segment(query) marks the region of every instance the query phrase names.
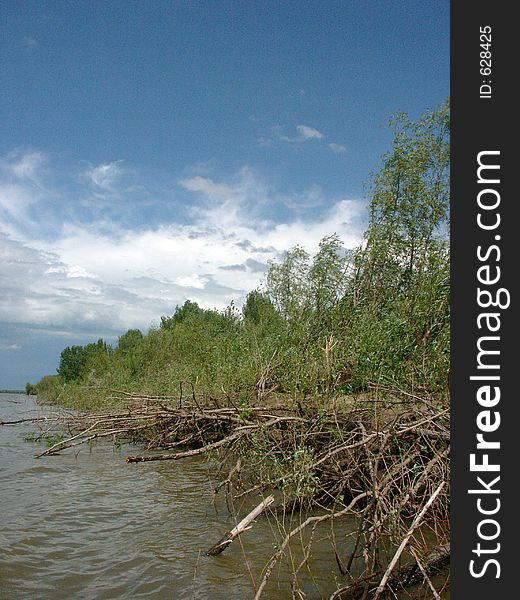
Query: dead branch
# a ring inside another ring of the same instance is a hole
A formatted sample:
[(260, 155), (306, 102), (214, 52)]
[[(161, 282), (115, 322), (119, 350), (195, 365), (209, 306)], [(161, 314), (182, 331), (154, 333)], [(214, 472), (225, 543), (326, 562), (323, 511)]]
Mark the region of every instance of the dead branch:
[(226, 444), (237, 440), (245, 434), (245, 431), (238, 431), (218, 441), (196, 449), (183, 452), (157, 455), (139, 456), (127, 456), (125, 460), (128, 463), (146, 462), (164, 460), (179, 460), (179, 459), (193, 456), (214, 450)]
[(425, 514), (436, 498), (446, 483), (442, 481), (433, 494), (420, 512), (414, 520), (409, 530), (403, 539), (394, 556), (384, 574), (374, 596), (374, 600), (376, 600), (384, 590), (389, 577), (404, 549), (413, 533), (420, 524)]
[(268, 564), (264, 572), (261, 582), (255, 595), (253, 600), (258, 600), (261, 596), (274, 567), (276, 563), (283, 555), (288, 544), (293, 537), (305, 529), (308, 525), (323, 522), (333, 518), (338, 518), (347, 514), (350, 513), (359, 500), (370, 495), (370, 492), (363, 492), (354, 498), (347, 507), (339, 511), (320, 516), (309, 517), (302, 523), (288, 534), (283, 541), (278, 552), (276, 553)]
[[(272, 401), (267, 405), (238, 406), (234, 394), (224, 392), (220, 402), (211, 397), (205, 399), (191, 383), (191, 395), (181, 388), (182, 407), (178, 396), (156, 396), (118, 391), (114, 398), (123, 408), (110, 412), (63, 415), (20, 420), (67, 431), (66, 437), (37, 456), (48, 456), (99, 438), (120, 438), (143, 442), (146, 450), (163, 450), (163, 453), (127, 456), (126, 463), (181, 459), (225, 450), (233, 455), (220, 460), (239, 460), (225, 479), (216, 485), (212, 498), (226, 485), (230, 494), (232, 482), (241, 467), (246, 490), (234, 495), (235, 499), (260, 490), (267, 495), (275, 489), (283, 490), (288, 506), (301, 507), (303, 502), (330, 511), (318, 517), (310, 517), (284, 537), (280, 550), (267, 564), (257, 592), (259, 598), (276, 564), (285, 553), (291, 540), (309, 526), (313, 529), (321, 522), (330, 520), (334, 540), (334, 520), (354, 510), (360, 520), (354, 552), (342, 563), (334, 541), (333, 548), (342, 575), (350, 572), (355, 555), (365, 557), (365, 571), (342, 589), (352, 597), (371, 597), (375, 589), (391, 589), (405, 571), (396, 568), (397, 554), (385, 572), (378, 553), (379, 539), (388, 535), (405, 549), (415, 531), (410, 531), (408, 518), (420, 528), (424, 509), (435, 501), (435, 508), (430, 511), (433, 521), (442, 524), (449, 514), (449, 494), (444, 482), (449, 481), (449, 410), (433, 402), (395, 389), (407, 402), (399, 405), (379, 399), (377, 415), (372, 400), (318, 402), (312, 406), (307, 399), (301, 410)], [(419, 557), (414, 564), (414, 574), (429, 585), (425, 576), (431, 572), (429, 557)], [(311, 554), (312, 535), (301, 566), (293, 565), (293, 592), (297, 592), (297, 576)], [(268, 368), (259, 389), (265, 402), (270, 389)], [(436, 525), (437, 545), (446, 539), (446, 531)]]
[(274, 496), (271, 495), (266, 498), (258, 505), (230, 531), (225, 534), (221, 539), (206, 552), (206, 555), (211, 556), (217, 555), (224, 551), (233, 541), (237, 537), (245, 531), (250, 529), (250, 524), (268, 507), (274, 502)]

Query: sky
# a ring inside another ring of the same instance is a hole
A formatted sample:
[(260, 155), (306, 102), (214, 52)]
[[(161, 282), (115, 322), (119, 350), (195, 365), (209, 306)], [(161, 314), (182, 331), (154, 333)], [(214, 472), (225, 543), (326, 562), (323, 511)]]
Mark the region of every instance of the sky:
[(261, 285), (267, 264), (298, 243), (312, 254), (323, 237), (337, 232), (346, 247), (359, 245), (366, 227), (369, 183), (391, 145), (390, 115), (402, 110), (414, 119), (449, 96), (449, 0), (239, 1), (54, 1), (5, 0), (0, 9), (0, 389), (18, 389), (56, 371), (62, 348), (103, 338), (113, 344), (129, 327), (147, 331), (189, 298), (205, 308), (223, 308), (233, 301), (239, 308), (247, 292)]

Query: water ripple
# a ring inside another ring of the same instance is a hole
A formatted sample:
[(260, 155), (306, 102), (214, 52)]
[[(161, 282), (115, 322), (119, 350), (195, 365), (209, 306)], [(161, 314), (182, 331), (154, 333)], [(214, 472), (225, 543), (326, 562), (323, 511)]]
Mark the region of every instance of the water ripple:
[[(260, 519), (243, 540), (243, 549), (237, 542), (220, 557), (208, 558), (202, 553), (234, 524), (223, 505), (218, 515), (209, 507), (212, 485), (208, 475), (210, 469), (204, 458), (196, 457), (185, 461), (128, 465), (124, 463), (124, 454), (137, 452), (136, 448), (115, 449), (109, 444), (98, 444), (77, 454), (64, 452), (60, 457), (35, 460), (34, 455), (46, 447), (43, 443), (24, 441), (32, 429), (24, 425), (20, 429), (10, 426), (0, 427), (0, 596), (3, 600), (36, 599), (97, 600), (107, 599), (239, 600), (253, 596), (246, 561), (258, 582), (261, 571), (273, 552), (271, 530), (266, 520)], [(17, 397), (17, 403), (3, 402), (0, 394), (0, 420), (36, 414), (37, 409), (31, 398)], [(290, 598), (290, 581), (273, 586), (272, 599)], [(329, 589), (334, 590), (334, 574), (330, 568), (330, 547), (327, 545), (327, 568), (322, 570)], [(322, 597), (313, 586), (306, 590), (308, 599)]]

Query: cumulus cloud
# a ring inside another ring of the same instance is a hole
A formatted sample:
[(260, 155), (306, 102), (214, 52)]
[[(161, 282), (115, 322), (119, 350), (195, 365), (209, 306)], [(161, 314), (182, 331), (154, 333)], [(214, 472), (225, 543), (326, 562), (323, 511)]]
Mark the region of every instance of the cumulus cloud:
[[(0, 184), (0, 329), (7, 325), (35, 328), (57, 335), (98, 335), (102, 337), (115, 337), (129, 328), (138, 327), (145, 330), (163, 314), (170, 314), (188, 298), (205, 308), (223, 308), (233, 301), (240, 306), (247, 293), (261, 283), (269, 260), (279, 260), (284, 252), (298, 243), (313, 253), (324, 236), (336, 232), (347, 247), (356, 246), (362, 238), (364, 205), (360, 201), (345, 199), (329, 201), (318, 186), (291, 196), (280, 194), (247, 166), (226, 178), (198, 174), (178, 179), (178, 192), (184, 195), (184, 205), (189, 207), (181, 218), (165, 220), (155, 225), (141, 223), (134, 228), (117, 220), (117, 213), (86, 213), (61, 222), (51, 237), (37, 234), (39, 229), (28, 230), (25, 224), (32, 202), (47, 202), (47, 210), (52, 210), (53, 193), (34, 187), (45, 157), (26, 152), (1, 163), (3, 177)], [(118, 161), (89, 168), (87, 182), (104, 191), (116, 184), (122, 170)], [(5, 345), (17, 343), (11, 334)], [(130, 210), (128, 202), (120, 210)]]
[(356, 222), (361, 208), (357, 202), (344, 200), (333, 205), (323, 218), (315, 222), (295, 221), (257, 229), (253, 224), (236, 217), (231, 229), (221, 226), (217, 210), (207, 209), (206, 224), (179, 225), (174, 223), (157, 229), (137, 232), (128, 231), (123, 237), (116, 239), (83, 229), (68, 227), (62, 238), (50, 244), (44, 241), (16, 241), (5, 235), (0, 235), (1, 281), (3, 293), (0, 302), (0, 321), (34, 324), (59, 330), (72, 328), (111, 332), (121, 332), (131, 327), (145, 328), (162, 314), (171, 314), (175, 306), (189, 299), (199, 302), (204, 308), (223, 308), (232, 300), (240, 306), (246, 293), (260, 284), (268, 259), (277, 259), (292, 246), (300, 243), (311, 252), (315, 251), (321, 238), (335, 231), (350, 248), (360, 241), (360, 229)]
[[(212, 286), (209, 280), (201, 286), (198, 277), (177, 283), (164, 276), (146, 275), (146, 269), (129, 269), (117, 278), (109, 276), (124, 262), (124, 249), (113, 245), (114, 255), (110, 265), (105, 268), (103, 276), (92, 274), (86, 267), (69, 266), (57, 252), (46, 252), (0, 235), (0, 256), (2, 260), (0, 279), (3, 291), (0, 301), (0, 322), (43, 328), (53, 332), (101, 332), (104, 337), (118, 334), (131, 327), (146, 328), (162, 314), (170, 314), (176, 305), (192, 297), (206, 307), (225, 306), (228, 302), (221, 285), (216, 297), (212, 297)], [(230, 288), (227, 295), (231, 297), (238, 292)], [(78, 245), (86, 242), (77, 238)]]

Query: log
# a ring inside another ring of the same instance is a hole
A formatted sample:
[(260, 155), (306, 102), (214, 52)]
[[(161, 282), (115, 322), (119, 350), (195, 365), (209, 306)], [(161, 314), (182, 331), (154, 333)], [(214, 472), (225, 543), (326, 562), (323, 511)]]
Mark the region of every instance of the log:
[(274, 496), (271, 495), (266, 498), (243, 519), (239, 522), (235, 528), (228, 532), (215, 544), (206, 552), (206, 556), (214, 556), (219, 554), (225, 550), (233, 541), (237, 537), (242, 533), (248, 529), (250, 529), (249, 525), (255, 519), (268, 507), (274, 502)]
[[(450, 563), (450, 542), (435, 547), (420, 559), (424, 570), (424, 573), (417, 562), (407, 564), (393, 572), (387, 583), (387, 587), (395, 594), (399, 591), (422, 584), (425, 580), (425, 573), (427, 577), (435, 575)], [(367, 578), (361, 578), (356, 581), (336, 590), (330, 597), (329, 600), (336, 600), (339, 598), (347, 598), (351, 600), (358, 600), (362, 598), (364, 594), (363, 589), (360, 589), (367, 580), (375, 587), (367, 596), (373, 599), (376, 588), (377, 582), (373, 573)], [(415, 555), (414, 550), (411, 555)]]
[(207, 452), (215, 449), (232, 441), (235, 441), (244, 435), (244, 427), (236, 431), (232, 434), (218, 441), (199, 448), (182, 452), (154, 455), (132, 456), (127, 456), (125, 460), (129, 463), (146, 462), (164, 460), (179, 460), (179, 459), (193, 456)]

